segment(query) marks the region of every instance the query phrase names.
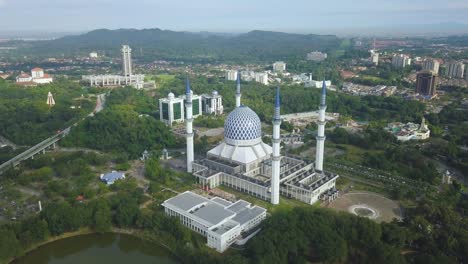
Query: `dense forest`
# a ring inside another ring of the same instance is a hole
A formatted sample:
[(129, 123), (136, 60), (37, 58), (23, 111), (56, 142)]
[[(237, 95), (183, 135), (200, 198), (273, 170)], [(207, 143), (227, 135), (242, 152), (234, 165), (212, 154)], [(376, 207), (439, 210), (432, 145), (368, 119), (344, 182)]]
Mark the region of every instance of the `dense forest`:
[[(34, 87), (20, 87), (12, 83), (0, 79), (0, 134), (15, 143), (21, 145), (34, 145), (56, 133), (57, 131), (65, 128), (91, 112), (95, 105), (95, 98), (80, 97), (87, 94), (86, 90), (81, 88), (78, 84), (64, 80), (58, 80), (51, 84)], [(53, 94), (56, 105), (50, 108), (46, 103), (49, 90)]]
[[(45, 56), (58, 56), (62, 54), (71, 55), (86, 55), (93, 50), (106, 51), (106, 55), (119, 56), (120, 45), (129, 44), (134, 50), (134, 58), (140, 61), (150, 62), (157, 59), (174, 60), (182, 60), (186, 62), (224, 62), (228, 61), (242, 63), (257, 61), (282, 60), (299, 57), (305, 58), (306, 53), (318, 49), (324, 51), (338, 48), (341, 40), (331, 35), (308, 35), (263, 31), (253, 31), (242, 34), (224, 34), (226, 35), (203, 33), (179, 32), (154, 28), (141, 30), (131, 29), (121, 29), (115, 30), (99, 29), (81, 35), (64, 37), (59, 39), (34, 43), (30, 49), (35, 54), (40, 53)], [(28, 52), (28, 48), (21, 51)]]
[(75, 146), (91, 148), (104, 151), (118, 153), (122, 152), (127, 153), (130, 158), (135, 159), (139, 157), (146, 149), (148, 151), (161, 149), (165, 147), (174, 147), (177, 143), (175, 137), (164, 124), (149, 114), (154, 114), (156, 104), (151, 97), (147, 97), (142, 91), (138, 91), (132, 88), (122, 88), (114, 91), (108, 96), (106, 108), (92, 118), (88, 118), (72, 129), (71, 133), (62, 141), (62, 145), (67, 146)]

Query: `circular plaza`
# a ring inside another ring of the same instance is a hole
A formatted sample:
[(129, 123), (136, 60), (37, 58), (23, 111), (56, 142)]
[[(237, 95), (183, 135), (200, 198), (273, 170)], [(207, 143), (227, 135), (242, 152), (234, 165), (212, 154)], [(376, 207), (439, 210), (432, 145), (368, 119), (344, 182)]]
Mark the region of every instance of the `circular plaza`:
[(347, 193), (340, 196), (329, 204), (328, 207), (338, 211), (343, 211), (380, 222), (390, 222), (395, 218), (399, 220), (402, 219), (402, 214), (400, 206), (397, 202), (375, 193), (365, 192), (350, 192), (352, 193)]

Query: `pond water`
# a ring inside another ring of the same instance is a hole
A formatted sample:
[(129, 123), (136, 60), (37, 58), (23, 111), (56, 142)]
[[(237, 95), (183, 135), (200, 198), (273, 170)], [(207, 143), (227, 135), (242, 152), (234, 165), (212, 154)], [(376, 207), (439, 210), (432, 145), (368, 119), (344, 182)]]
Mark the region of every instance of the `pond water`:
[(130, 263), (137, 264), (155, 263), (160, 264), (172, 264), (179, 263), (174, 256), (172, 256), (168, 250), (156, 244), (129, 235), (106, 233), (108, 234), (94, 234), (78, 236), (64, 239), (53, 242), (40, 247), (30, 252), (25, 256), (13, 261), (12, 264), (95, 264), (103, 264), (107, 263), (118, 264)]

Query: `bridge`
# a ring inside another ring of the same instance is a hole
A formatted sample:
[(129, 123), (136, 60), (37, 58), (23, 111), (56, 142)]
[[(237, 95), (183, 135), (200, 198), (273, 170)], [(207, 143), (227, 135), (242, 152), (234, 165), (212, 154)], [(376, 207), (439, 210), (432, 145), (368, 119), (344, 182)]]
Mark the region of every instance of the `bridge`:
[[(69, 134), (72, 126), (77, 126), (78, 122), (71, 126), (46, 139), (11, 159), (0, 165), (0, 175), (9, 169), (15, 167), (22, 161), (26, 160), (30, 158), (33, 159), (35, 155), (40, 154), (40, 153), (45, 154), (46, 149), (55, 149), (56, 143), (64, 137)], [(94, 116), (94, 114), (99, 112), (103, 110), (105, 102), (105, 98), (106, 94), (99, 94), (97, 98), (96, 106), (92, 113), (88, 116)]]
[(45, 153), (46, 149), (50, 148), (55, 149), (56, 143), (69, 133), (71, 128), (69, 127), (62, 131), (61, 131), (55, 135), (46, 139), (18, 155), (4, 163), (0, 165), (0, 174), (11, 168), (15, 167), (22, 161), (31, 158), (33, 159), (35, 155), (41, 153)]

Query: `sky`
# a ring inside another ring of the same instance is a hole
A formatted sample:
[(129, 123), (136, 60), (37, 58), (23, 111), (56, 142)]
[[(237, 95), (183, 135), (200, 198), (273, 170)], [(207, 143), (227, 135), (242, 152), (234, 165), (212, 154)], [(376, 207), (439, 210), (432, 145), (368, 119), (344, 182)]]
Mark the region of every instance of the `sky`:
[(342, 30), (361, 28), (390, 27), (398, 25), (421, 24), (456, 23), (468, 24), (468, 0), (329, 0), (323, 1), (305, 0), (159, 0), (0, 0), (0, 31), (60, 31), (64, 32), (85, 31), (101, 28), (155, 28), (190, 31), (235, 32), (243, 32), (255, 29), (291, 32), (312, 33), (329, 29)]

